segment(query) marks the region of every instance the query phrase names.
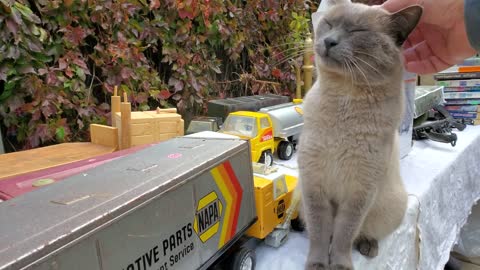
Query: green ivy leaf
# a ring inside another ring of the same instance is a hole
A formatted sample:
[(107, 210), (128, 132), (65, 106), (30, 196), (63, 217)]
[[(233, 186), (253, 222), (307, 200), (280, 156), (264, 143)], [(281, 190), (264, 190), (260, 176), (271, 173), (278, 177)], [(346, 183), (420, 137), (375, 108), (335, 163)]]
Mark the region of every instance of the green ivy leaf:
[(40, 17), (39, 19), (29, 8), (16, 1), (14, 5), (14, 9), (15, 7), (24, 17), (26, 19), (31, 22), (39, 24), (40, 23), (41, 23)]
[(65, 128), (63, 127), (57, 127), (55, 132), (56, 138), (58, 141), (63, 142), (65, 138)]
[(81, 79), (83, 80), (81, 81), (85, 81), (86, 78), (85, 73), (82, 68), (81, 68), (77, 66), (75, 68), (75, 74)]

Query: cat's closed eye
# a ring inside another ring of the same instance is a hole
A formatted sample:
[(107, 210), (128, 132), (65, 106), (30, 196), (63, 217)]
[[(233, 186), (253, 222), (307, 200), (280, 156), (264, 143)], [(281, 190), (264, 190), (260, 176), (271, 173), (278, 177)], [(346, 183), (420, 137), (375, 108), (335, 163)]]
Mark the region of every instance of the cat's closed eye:
[(331, 23), (325, 19), (324, 18), (324, 23), (330, 28), (328, 29), (332, 29), (332, 27), (333, 27)]
[(350, 33), (361, 32), (366, 32), (369, 30), (361, 28), (356, 28), (354, 29), (350, 29), (349, 31)]

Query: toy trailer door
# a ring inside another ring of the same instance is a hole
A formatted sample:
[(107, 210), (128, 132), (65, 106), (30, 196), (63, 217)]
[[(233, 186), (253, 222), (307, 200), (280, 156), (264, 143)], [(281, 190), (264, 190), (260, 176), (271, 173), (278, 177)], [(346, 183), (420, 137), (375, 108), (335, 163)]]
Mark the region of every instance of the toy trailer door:
[(0, 269), (111, 270), (127, 270), (204, 269), (233, 244), (256, 219), (252, 171), (248, 142), (234, 139), (203, 139), (183, 137), (167, 141), (69, 178), (10, 200), (0, 203)]

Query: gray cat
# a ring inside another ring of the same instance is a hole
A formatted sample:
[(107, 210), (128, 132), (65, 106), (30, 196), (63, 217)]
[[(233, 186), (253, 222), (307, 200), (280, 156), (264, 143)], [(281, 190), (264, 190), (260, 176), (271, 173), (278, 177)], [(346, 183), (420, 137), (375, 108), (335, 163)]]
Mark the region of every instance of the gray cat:
[(306, 223), (310, 245), (306, 269), (321, 269), (340, 270), (353, 269), (351, 253), (353, 245), (365, 256), (374, 257), (378, 252), (378, 241), (393, 232), (402, 222), (407, 205), (407, 195), (402, 182), (399, 169), (398, 132), (404, 106), (403, 69), (400, 48), (421, 17), (422, 7), (413, 6), (391, 15), (379, 7), (373, 7), (344, 0), (331, 0), (327, 11), (323, 14), (315, 33), (314, 47), (317, 73), (317, 81), (304, 99), (304, 127), (301, 135), (298, 158), (303, 205), (303, 217)]

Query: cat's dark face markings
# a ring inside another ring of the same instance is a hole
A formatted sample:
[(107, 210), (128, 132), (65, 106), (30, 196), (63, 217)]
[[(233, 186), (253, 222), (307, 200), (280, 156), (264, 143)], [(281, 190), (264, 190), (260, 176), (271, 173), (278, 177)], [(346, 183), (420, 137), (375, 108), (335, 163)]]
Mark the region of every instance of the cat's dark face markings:
[(354, 81), (361, 83), (368, 79), (382, 80), (387, 77), (400, 66), (400, 47), (420, 18), (421, 8), (417, 7), (402, 13), (392, 15), (379, 8), (368, 7), (360, 4), (335, 5), (326, 12), (320, 21), (315, 33), (315, 52), (319, 68), (353, 77)]

